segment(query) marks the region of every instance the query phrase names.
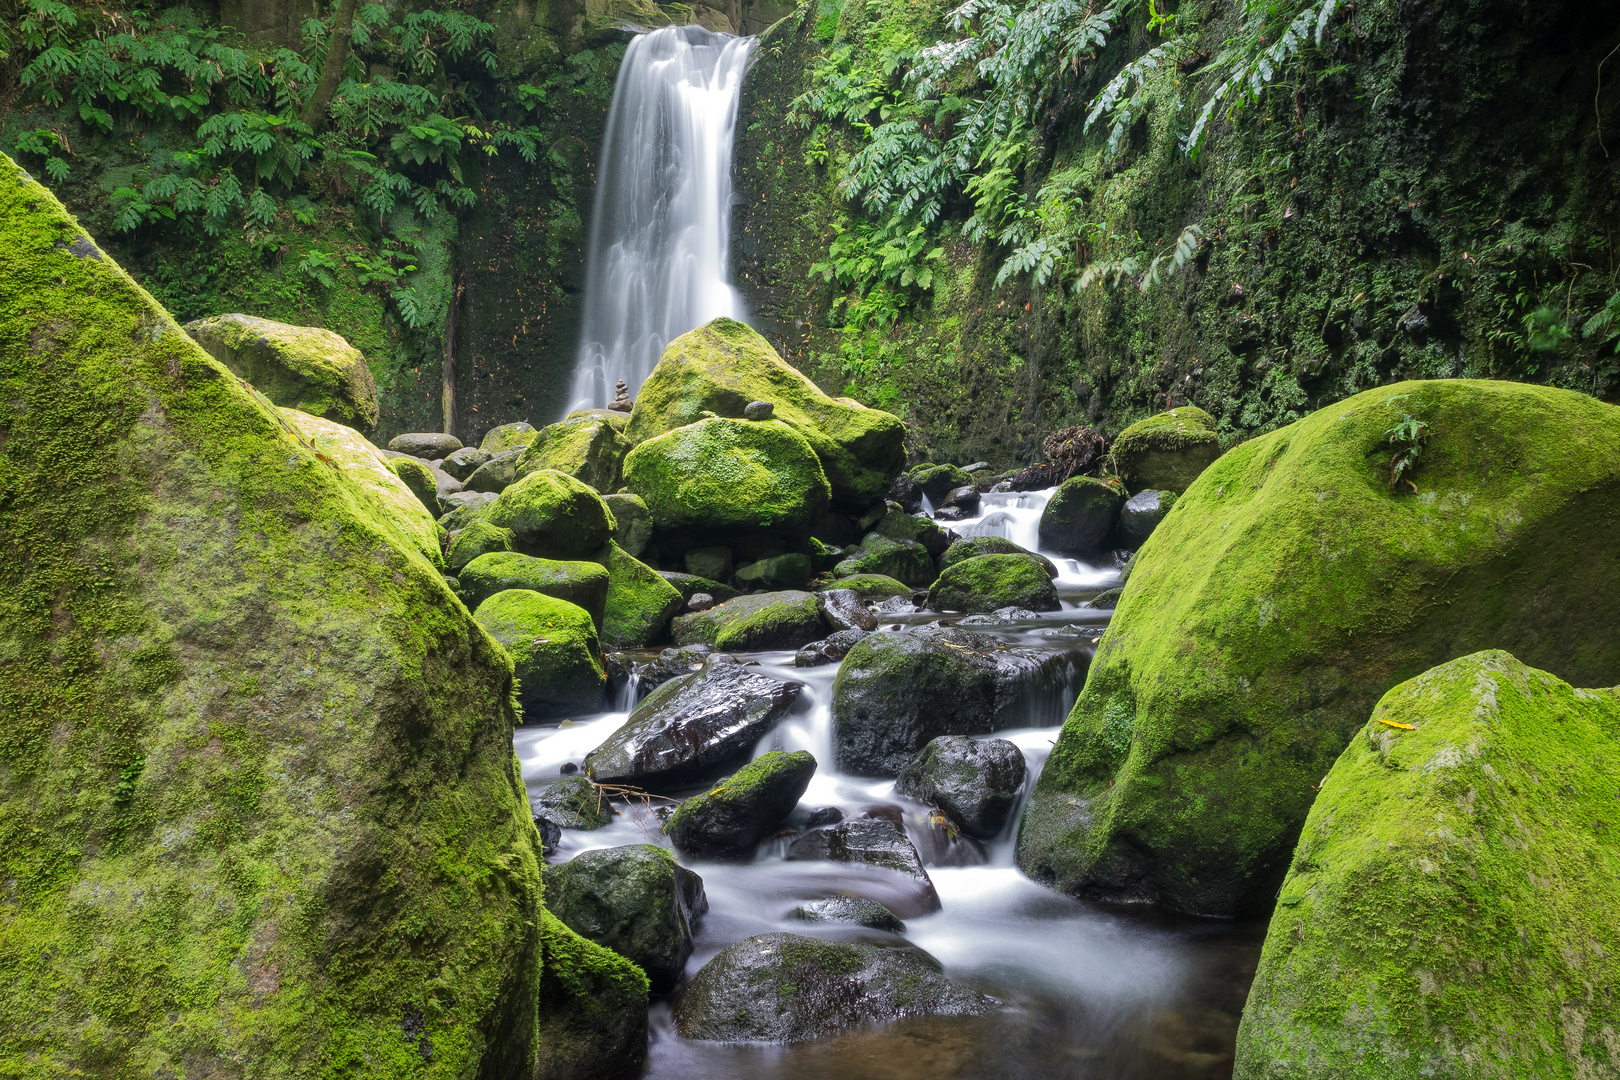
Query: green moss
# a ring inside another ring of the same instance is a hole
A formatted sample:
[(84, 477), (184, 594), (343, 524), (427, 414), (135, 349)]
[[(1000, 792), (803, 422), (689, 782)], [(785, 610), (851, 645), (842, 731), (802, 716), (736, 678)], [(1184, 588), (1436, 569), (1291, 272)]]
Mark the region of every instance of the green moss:
[(565, 601), (587, 611), (599, 633), (602, 627), (610, 575), (604, 567), (594, 562), (545, 560), (513, 552), (490, 552), (469, 561), (458, 573), (467, 606), (475, 609), (485, 599), (505, 589), (526, 589)]
[(1152, 416), (1128, 427), (1114, 441), (1111, 451), (1120, 479), (1131, 492), (1152, 489), (1181, 493), (1220, 455), (1220, 445), (1213, 418), (1197, 407), (1185, 406)]
[(437, 480), (431, 468), (416, 460), (405, 457), (390, 457), (384, 459), (387, 466), (430, 514), (436, 517), (440, 512), (440, 505), (437, 496)]
[(613, 517), (598, 494), (577, 478), (551, 470), (540, 470), (523, 477), (500, 493), (482, 519), (490, 525), (512, 530), (514, 549), (542, 558), (572, 560), (592, 556), (608, 542), (615, 525)]
[(722, 318), (674, 339), (666, 349), (654, 371), (640, 388), (626, 434), (637, 445), (662, 433), (696, 422), (706, 411), (720, 417), (740, 418), (747, 404), (758, 399), (774, 404), (774, 417), (804, 438), (818, 457), (829, 483), (834, 507), (860, 512), (882, 497), (890, 481), (904, 466), (904, 426), (897, 417), (844, 398), (831, 398), (797, 370), (782, 361), (766, 340), (745, 324)]
[(1076, 476), (1065, 480), (1052, 495), (1042, 513), (1038, 528), (1040, 545), (1049, 550), (1085, 558), (1095, 558), (1110, 544), (1125, 492), (1118, 483), (1087, 476)]
[(610, 543), (605, 553), (599, 553), (597, 561), (607, 568), (610, 578), (606, 599), (603, 639), (611, 648), (634, 648), (650, 644), (660, 639), (673, 616), (683, 604), (683, 596), (653, 569), (630, 555), (614, 543)]
[(740, 596), (702, 612), (681, 616), (672, 623), (671, 633), (676, 645), (707, 644), (722, 652), (740, 652), (797, 647), (825, 635), (825, 627), (821, 619), (814, 594), (796, 590)]
[(1581, 690), (1492, 650), (1451, 661), (1391, 689), (1327, 775), (1304, 828), (1275, 911), (1239, 1033), (1235, 1075), (1244, 1080), (1394, 1080), (1438, 1076), (1586, 1077), (1614, 1070), (1620, 1005), (1603, 991), (1620, 973), (1620, 933), (1611, 914), (1620, 900), (1620, 848), (1611, 821), (1620, 781), (1620, 699), (1613, 690)]
[(533, 444), (540, 432), (527, 422), (520, 421), (494, 427), (487, 431), (479, 443), (479, 449), (488, 454), (493, 455), (525, 448)]
[(506, 552), (512, 549), (514, 541), (513, 530), (495, 526), (481, 516), (452, 536), (445, 553), (445, 568), (449, 573), (458, 575), (464, 567), (479, 557), (494, 552)]
[(526, 719), (549, 719), (600, 710), (606, 679), (605, 665), (595, 625), (589, 612), (575, 604), (528, 589), (510, 587), (483, 600), (474, 611), (474, 617), (511, 655)]
[(927, 493), (931, 500), (939, 500), (952, 489), (972, 483), (971, 477), (957, 465), (925, 463), (914, 467), (908, 473), (909, 478)]
[(1057, 578), (1057, 568), (1049, 559), (1026, 549), (1006, 538), (994, 536), (967, 537), (953, 542), (938, 559), (939, 570), (942, 575), (953, 566), (965, 560), (984, 555), (1026, 555), (1039, 561), (1050, 577)]
[(631, 555), (638, 558), (650, 542), (654, 530), (650, 511), (640, 496), (624, 493), (604, 495), (604, 499), (615, 519), (613, 541)]
[(590, 411), (573, 414), (561, 421), (547, 426), (529, 443), (517, 465), (518, 474), (524, 475), (539, 469), (555, 470), (575, 477), (603, 494), (612, 494), (619, 485), (621, 463), (631, 444), (620, 432), (622, 422), (617, 426), (605, 417), (612, 413)]
[(810, 556), (797, 553), (790, 553), (760, 560), (740, 567), (734, 572), (733, 580), (739, 589), (782, 588), (803, 589), (815, 571)]
[(828, 482), (815, 453), (796, 430), (779, 421), (755, 422), (711, 417), (649, 438), (636, 446), (624, 460), (625, 487), (644, 500), (659, 530), (688, 535), (683, 547), (698, 546), (695, 541), (710, 537), (730, 544), (738, 533), (777, 537), (796, 546), (828, 504)]
[(1039, 612), (1060, 610), (1061, 605), (1050, 575), (1037, 557), (1024, 554), (988, 554), (965, 559), (945, 570), (929, 590), (927, 605), (931, 610), (985, 613), (1011, 606)]
[(539, 990), (539, 1066), (535, 1075), (547, 1079), (593, 1076), (605, 1070), (632, 1072), (646, 1054), (648, 978), (638, 966), (611, 950), (579, 936), (543, 907), (539, 913), (539, 927), (544, 959)]
[(0, 542), (0, 852), (0, 1058), (25, 1075), (140, 1076), (243, 1072), (270, 1078), (369, 1070), (392, 1075), (516, 1075), (533, 1069), (540, 958), (538, 845), (511, 750), (511, 661), (448, 592), (438, 570), (293, 429), (196, 343), (76, 226), (54, 196), (0, 159)]
[(898, 580), (908, 585), (924, 586), (933, 581), (936, 575), (933, 561), (926, 550), (914, 541), (893, 539), (871, 532), (863, 540), (856, 553), (835, 566), (834, 573), (839, 579), (870, 575), (876, 575)]
[(274, 403), (370, 433), (377, 427), (378, 407), (376, 384), (362, 354), (340, 335), (329, 330), (287, 324), (240, 314), (225, 314), (188, 323), (183, 329), (218, 361), (249, 382)]
[(837, 579), (826, 586), (827, 589), (852, 589), (864, 600), (882, 600), (891, 597), (900, 597), (911, 598), (913, 587), (891, 577), (879, 574), (857, 574)]
[[(1620, 409), (1568, 391), (1497, 382), (1431, 380), (1368, 392), (1229, 451), (1197, 480), (1140, 550), (1078, 700), (1025, 809), (1019, 859), (1029, 873), (1070, 892), (1160, 902), (1194, 912), (1230, 912), (1270, 900), (1318, 783), (1386, 688), (1458, 653), (1497, 646), (1580, 684), (1620, 683), (1620, 641), (1608, 630), (1606, 613), (1620, 598), (1620, 552), (1614, 517), (1620, 486)], [(1434, 431), (1414, 478), (1418, 494), (1390, 489), (1386, 432), (1403, 412), (1424, 417)], [(1117, 713), (1135, 725), (1125, 751), (1103, 735)]]
[(809, 752), (771, 750), (703, 792), (683, 800), (665, 822), (662, 828), (682, 854), (696, 858), (745, 859), (753, 857), (760, 842), (781, 824), (799, 802), (817, 769), (817, 761)]
[(889, 511), (873, 528), (873, 532), (894, 540), (909, 540), (920, 544), (930, 556), (937, 556), (944, 553), (950, 542), (944, 529), (936, 522), (926, 517), (907, 513), (895, 503), (889, 503)]

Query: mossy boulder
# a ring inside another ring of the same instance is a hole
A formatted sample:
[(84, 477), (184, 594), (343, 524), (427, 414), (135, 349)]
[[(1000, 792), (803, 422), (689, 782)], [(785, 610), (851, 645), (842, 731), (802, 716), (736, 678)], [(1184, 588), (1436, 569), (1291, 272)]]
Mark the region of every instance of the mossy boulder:
[[(856, 553), (835, 565), (833, 573), (839, 579), (870, 575), (877, 575), (894, 579), (911, 586), (926, 586), (936, 577), (933, 559), (919, 543), (909, 540), (897, 540), (875, 533), (869, 533), (862, 541)], [(845, 587), (841, 580), (838, 587)]]
[(650, 542), (653, 532), (653, 523), (649, 509), (641, 498), (632, 494), (621, 493), (617, 494), (605, 494), (603, 498), (615, 520), (613, 540), (622, 549), (633, 557), (640, 558)]
[(609, 581), (605, 604), (603, 639), (609, 647), (617, 649), (641, 647), (659, 640), (684, 602), (683, 596), (655, 570), (631, 556), (615, 543), (610, 543), (604, 551), (598, 553), (596, 560), (608, 570)]
[(636, 1075), (647, 1054), (649, 980), (643, 971), (628, 959), (575, 933), (544, 907), (539, 912), (543, 959), (539, 996), (538, 1057), (535, 1080), (585, 1080)]
[(1023, 555), (1036, 559), (1046, 571), (1048, 576), (1055, 579), (1058, 575), (1058, 568), (1049, 558), (1027, 549), (1006, 538), (997, 536), (977, 536), (958, 540), (952, 543), (938, 559), (938, 565), (941, 575), (962, 561), (984, 555), (1004, 555), (1008, 554)]
[(525, 719), (564, 718), (601, 709), (607, 676), (598, 636), (590, 614), (574, 604), (527, 589), (515, 588), (501, 591), (480, 602), (473, 616), (512, 656)]
[[(1505, 382), (1434, 380), (1370, 390), (1233, 449), (1202, 474), (1137, 554), (1086, 683), (1024, 811), (1018, 856), (1025, 871), (1070, 893), (1164, 904), (1187, 911), (1222, 915), (1270, 903), (1318, 784), (1387, 688), (1453, 656), (1496, 646), (1581, 685), (1620, 684), (1620, 643), (1607, 614), (1620, 604), (1620, 410), (1579, 393)], [(1410, 487), (1391, 488), (1388, 431), (1406, 413), (1432, 425)]]
[(856, 574), (840, 578), (827, 585), (825, 589), (853, 590), (862, 600), (880, 601), (893, 597), (911, 598), (913, 591), (913, 587), (886, 575), (876, 574)]
[(958, 466), (950, 464), (925, 463), (914, 467), (906, 474), (911, 482), (926, 495), (931, 503), (937, 508), (952, 490), (972, 483), (970, 476)]
[(1134, 493), (1150, 489), (1182, 493), (1220, 454), (1220, 445), (1213, 418), (1203, 410), (1192, 406), (1183, 406), (1148, 418), (1128, 427), (1115, 439), (1111, 449), (1118, 475), (1129, 491)]
[[(0, 947), (0, 1045), (12, 1066), (37, 1074), (305, 1076), (341, 1060), (387, 1075), (419, 1074), (426, 1056), (447, 1075), (526, 1076), (541, 1052), (536, 1010), (543, 979), (538, 841), (512, 754), (511, 660), (449, 592), (439, 572), (372, 502), (357, 497), (343, 470), (290, 431), (284, 417), (205, 351), (82, 231), (52, 193), (0, 156), (0, 541), (8, 557), (0, 565), (0, 880), (7, 882)], [(453, 993), (423, 995), (446, 972), (455, 972)]]
[(693, 596), (700, 593), (707, 594), (718, 602), (723, 602), (739, 595), (737, 590), (725, 584), (696, 575), (669, 571), (660, 571), (659, 575), (674, 587), (680, 594), (683, 601), (689, 600)]
[(192, 321), (183, 329), (217, 360), (263, 393), (272, 403), (344, 425), (368, 434), (375, 430), (378, 419), (377, 386), (362, 354), (340, 335), (329, 330), (291, 325), (243, 314), (228, 314)]
[(739, 589), (802, 589), (809, 581), (814, 571), (811, 557), (800, 553), (787, 553), (758, 560), (740, 567), (734, 571), (733, 580)]
[(1037, 612), (1060, 610), (1061, 604), (1051, 578), (1040, 561), (1032, 556), (1020, 554), (994, 554), (974, 557), (956, 563), (943, 573), (928, 591), (927, 606), (933, 610), (981, 614), (1007, 607), (1016, 607)]
[(383, 459), (390, 470), (413, 495), (430, 515), (436, 517), (443, 512), (437, 494), (437, 480), (431, 467), (414, 458), (397, 456)]
[(457, 576), (464, 567), (479, 557), (492, 552), (507, 552), (512, 550), (514, 539), (512, 530), (495, 526), (481, 516), (476, 518), (464, 528), (452, 535), (446, 549), (444, 560), (447, 572)]
[(512, 530), (514, 549), (540, 558), (572, 560), (590, 557), (602, 549), (611, 537), (615, 523), (606, 505), (594, 490), (574, 477), (551, 470), (541, 470), (525, 476), (504, 490), (485, 513), (482, 520), (493, 526)]
[(787, 752), (772, 750), (716, 784), (709, 790), (682, 801), (662, 827), (678, 851), (690, 857), (712, 859), (751, 859), (759, 844), (787, 818), (807, 789), (818, 765), (812, 755), (805, 751)]
[(489, 461), (493, 456), (475, 447), (463, 447), (454, 451), (441, 460), (441, 469), (464, 484), (477, 469)]
[(528, 422), (520, 421), (497, 426), (486, 432), (479, 444), (479, 450), (491, 456), (515, 450), (520, 450), (532, 444), (541, 433)]
[(555, 780), (530, 799), (530, 806), (535, 814), (544, 816), (562, 828), (585, 830), (592, 830), (606, 826), (618, 815), (606, 792), (585, 776), (576, 774)]
[(1500, 651), (1485, 651), (1443, 664), (1389, 690), (1322, 782), (1279, 896), (1239, 1031), (1235, 1075), (1244, 1080), (1401, 1080), (1440, 1076), (1597, 1077), (1612, 1069), (1620, 1003), (1596, 988), (1613, 986), (1620, 975), (1620, 933), (1612, 914), (1620, 904), (1620, 843), (1609, 820), (1620, 786), (1620, 698), (1613, 689), (1579, 690)]
[(601, 564), (585, 561), (564, 561), (540, 559), (514, 552), (491, 552), (471, 560), (460, 569), (458, 576), (466, 604), (474, 609), (487, 598), (507, 589), (525, 589), (568, 602), (587, 611), (599, 633), (603, 625), (606, 599), (610, 584), (610, 574)]
[(618, 489), (622, 462), (631, 445), (617, 426), (600, 414), (587, 413), (572, 415), (540, 430), (527, 445), (515, 466), (519, 476), (542, 469), (558, 471), (575, 477), (604, 495)]
[(287, 408), (278, 408), (277, 413), (296, 433), (298, 438), (323, 458), (337, 467), (341, 476), (354, 493), (374, 507), (379, 521), (391, 529), (397, 542), (418, 552), (435, 567), (444, 568), (438, 527), (431, 513), (369, 442), (350, 426)]
[(520, 477), (519, 463), (524, 452), (520, 450), (508, 450), (492, 456), (472, 471), (465, 483), (465, 488), (477, 492), (500, 494)]
[(624, 460), (624, 486), (645, 501), (659, 534), (671, 536), (668, 546), (676, 550), (721, 542), (733, 547), (767, 544), (790, 547), (801, 545), (812, 523), (826, 510), (829, 490), (821, 465), (809, 444), (796, 430), (779, 421), (755, 422), (712, 417), (657, 435), (637, 445)]
[(1076, 476), (1064, 481), (1052, 495), (1042, 513), (1038, 527), (1039, 543), (1046, 549), (1081, 558), (1094, 558), (1106, 548), (1111, 539), (1125, 494), (1119, 485), (1092, 477)]
[(796, 648), (825, 635), (826, 631), (813, 593), (789, 590), (740, 596), (703, 611), (677, 617), (671, 625), (671, 635), (677, 645), (706, 644), (724, 652), (738, 652)]
[(892, 477), (904, 468), (904, 424), (892, 414), (865, 407), (848, 398), (830, 398), (798, 370), (784, 362), (761, 335), (743, 323), (721, 317), (672, 341), (639, 391), (626, 433), (635, 445), (699, 420), (706, 411), (720, 417), (740, 418), (751, 401), (765, 401), (773, 404), (773, 420), (791, 428), (810, 444), (830, 485), (834, 508), (859, 513), (882, 497)]
[(888, 512), (872, 527), (872, 532), (891, 539), (914, 541), (924, 548), (930, 556), (936, 557), (944, 553), (951, 543), (950, 534), (936, 522), (926, 517), (905, 512), (897, 503), (890, 503)]

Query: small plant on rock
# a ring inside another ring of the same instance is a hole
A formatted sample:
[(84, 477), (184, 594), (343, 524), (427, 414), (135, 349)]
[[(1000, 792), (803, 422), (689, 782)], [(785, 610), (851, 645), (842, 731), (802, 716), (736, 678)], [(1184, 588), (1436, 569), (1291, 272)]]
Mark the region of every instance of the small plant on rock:
[(1385, 432), (1386, 441), (1396, 449), (1390, 460), (1390, 472), (1389, 485), (1394, 491), (1402, 481), (1412, 488), (1415, 494), (1418, 490), (1408, 475), (1415, 469), (1419, 455), (1431, 432), (1430, 424), (1403, 412), (1400, 421)]

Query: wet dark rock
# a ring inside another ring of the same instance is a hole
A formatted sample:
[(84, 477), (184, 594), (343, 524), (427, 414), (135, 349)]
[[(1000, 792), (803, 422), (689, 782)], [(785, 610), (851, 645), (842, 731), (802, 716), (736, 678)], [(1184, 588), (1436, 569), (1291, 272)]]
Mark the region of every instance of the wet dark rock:
[(827, 861), (864, 865), (894, 872), (906, 879), (907, 886), (886, 905), (901, 917), (913, 917), (939, 910), (941, 905), (936, 891), (915, 848), (901, 827), (893, 822), (876, 818), (863, 818), (844, 821), (832, 827), (810, 831), (790, 844), (784, 858), (789, 861)]
[(534, 825), (540, 837), (543, 854), (548, 855), (555, 852), (561, 840), (562, 826), (547, 816), (536, 814), (532, 816)]
[(788, 553), (766, 557), (735, 569), (733, 579), (740, 589), (801, 589), (807, 584), (815, 569), (811, 557), (801, 553)]
[[(899, 505), (907, 513), (916, 513), (922, 509), (923, 489), (908, 475), (902, 474), (895, 477), (890, 486), (888, 498)], [(866, 525), (868, 529), (875, 521)]]
[(880, 903), (864, 898), (839, 896), (805, 903), (791, 912), (792, 916), (806, 922), (832, 922), (853, 924), (871, 929), (896, 933), (904, 933), (905, 923)]
[(1118, 516), (1123, 494), (1118, 486), (1090, 477), (1078, 476), (1065, 481), (1052, 496), (1042, 514), (1038, 528), (1040, 543), (1046, 549), (1083, 558), (1093, 558), (1100, 554)]
[(844, 819), (843, 811), (835, 806), (827, 806), (814, 811), (807, 820), (807, 828), (818, 828), (839, 823)]
[(828, 511), (820, 516), (811, 531), (812, 537), (832, 547), (841, 548), (856, 541), (861, 534), (856, 532), (855, 523), (849, 516), (832, 511)]
[(700, 970), (674, 1003), (675, 1030), (684, 1038), (731, 1042), (796, 1042), (820, 1037), (853, 1026), (923, 1015), (967, 1016), (987, 1012), (996, 1001), (945, 979), (937, 960), (917, 948), (819, 940), (787, 933), (771, 933), (744, 939), (727, 947)]
[(708, 610), (716, 604), (715, 598), (707, 593), (697, 592), (685, 600), (684, 611), (689, 613)]
[(976, 516), (978, 511), (971, 511), (959, 506), (943, 507), (933, 513), (933, 520), (940, 522), (956, 522), (965, 520)]
[(677, 677), (688, 675), (699, 669), (712, 651), (708, 646), (699, 644), (679, 648), (666, 648), (654, 660), (637, 664), (635, 668), (639, 695), (644, 697), (656, 688)]
[(998, 625), (1010, 622), (1044, 618), (1041, 613), (1014, 606), (1008, 606), (986, 614), (971, 615), (960, 620), (956, 625), (963, 626), (981, 626)]
[(654, 994), (672, 989), (693, 949), (692, 928), (709, 906), (700, 876), (678, 865), (670, 852), (645, 843), (583, 852), (569, 862), (543, 868), (546, 908), (576, 933), (634, 962), (647, 974)]
[(593, 830), (609, 824), (618, 814), (606, 794), (584, 776), (569, 774), (545, 787), (531, 798), (531, 807), (536, 815), (544, 815), (565, 829)]
[(633, 785), (657, 793), (714, 780), (746, 763), (757, 741), (769, 731), (798, 697), (804, 684), (780, 681), (739, 663), (733, 656), (718, 654), (707, 657), (699, 671), (669, 681), (645, 698), (622, 727), (586, 757), (586, 771), (595, 782)]
[(930, 809), (922, 828), (916, 831), (916, 845), (924, 866), (954, 868), (986, 865), (989, 860), (988, 852), (983, 843), (963, 832), (958, 824), (940, 809)]
[(895, 788), (899, 793), (942, 810), (967, 835), (985, 841), (1001, 834), (1015, 809), (1027, 775), (1026, 761), (1017, 746), (1004, 739), (980, 741), (958, 736), (936, 737), (901, 769)]
[(954, 488), (948, 492), (941, 504), (941, 508), (958, 508), (966, 511), (970, 514), (977, 514), (980, 506), (980, 493), (976, 486), (969, 484)]
[(796, 807), (816, 771), (816, 760), (807, 752), (770, 751), (707, 790), (682, 802), (662, 827), (680, 853), (697, 858), (731, 860), (751, 858), (760, 842), (781, 824)]
[(1113, 588), (1101, 592), (1090, 601), (1092, 608), (1110, 610), (1116, 607), (1119, 599), (1122, 595), (1124, 588)]
[(877, 629), (878, 621), (876, 616), (857, 592), (849, 589), (830, 589), (816, 594), (818, 609), (827, 625), (836, 631), (855, 629), (866, 631)]
[(885, 599), (877, 605), (877, 613), (881, 615), (914, 614), (918, 609), (918, 602), (910, 595), (905, 596), (893, 596)]
[(795, 667), (808, 668), (841, 661), (855, 645), (867, 635), (867, 631), (855, 629), (841, 631), (819, 641), (812, 642), (800, 648), (795, 656)]
[(745, 406), (743, 411), (744, 419), (752, 421), (763, 421), (771, 419), (774, 413), (774, 403), (766, 401), (751, 401)]
[(559, 773), (563, 775), (575, 775), (579, 770), (578, 764), (571, 762), (564, 762), (559, 768)]
[(813, 594), (791, 590), (740, 596), (704, 611), (678, 617), (671, 625), (671, 636), (678, 645), (705, 643), (722, 650), (737, 652), (795, 648), (824, 636), (826, 629)]
[(1118, 526), (1119, 539), (1128, 546), (1138, 546), (1148, 538), (1174, 505), (1177, 497), (1172, 491), (1144, 490), (1130, 497), (1121, 508)]

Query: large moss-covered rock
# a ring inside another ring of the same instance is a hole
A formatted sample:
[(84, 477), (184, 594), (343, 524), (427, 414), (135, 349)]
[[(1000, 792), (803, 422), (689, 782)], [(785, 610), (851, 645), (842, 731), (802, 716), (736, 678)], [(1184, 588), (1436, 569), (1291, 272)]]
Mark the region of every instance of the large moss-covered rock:
[(516, 464), (517, 475), (522, 476), (544, 468), (571, 475), (603, 494), (610, 494), (618, 488), (622, 461), (631, 444), (620, 432), (622, 425), (616, 425), (598, 413), (573, 414), (540, 430), (528, 444)]
[(1038, 527), (1038, 534), (1041, 546), (1060, 553), (1085, 558), (1094, 558), (1108, 546), (1125, 494), (1117, 484), (1086, 476), (1076, 476), (1064, 481), (1052, 495), (1042, 513)]
[(540, 1048), (536, 1080), (596, 1080), (635, 1075), (647, 1054), (649, 981), (644, 972), (628, 959), (575, 933), (544, 907), (539, 914), (544, 963), (540, 982), (538, 1040)]
[(504, 490), (484, 514), (482, 520), (493, 526), (510, 529), (513, 535), (513, 547), (521, 552), (543, 558), (565, 560), (586, 558), (601, 550), (611, 537), (615, 522), (600, 496), (586, 484), (569, 475), (550, 470), (541, 470), (525, 476)]
[(521, 421), (496, 426), (484, 434), (479, 446), (480, 451), (491, 456), (516, 450), (521, 450), (533, 443), (540, 434), (530, 423)]
[(457, 574), (466, 566), (481, 556), (494, 552), (510, 552), (515, 539), (512, 530), (493, 525), (482, 516), (478, 516), (462, 529), (452, 535), (445, 553), (445, 563), (447, 571), (452, 574)]
[(839, 578), (874, 575), (895, 579), (912, 586), (926, 586), (936, 578), (934, 563), (927, 550), (915, 541), (892, 539), (874, 532), (867, 534), (854, 554), (835, 565), (833, 573)]
[(461, 568), (457, 574), (466, 604), (474, 610), (486, 599), (504, 590), (513, 589), (529, 590), (562, 600), (586, 610), (600, 634), (603, 624), (606, 600), (611, 577), (603, 566), (595, 562), (545, 560), (513, 552), (492, 552), (473, 559)]
[(287, 408), (276, 410), (301, 440), (327, 461), (337, 466), (342, 477), (353, 490), (375, 508), (379, 522), (390, 529), (398, 542), (418, 552), (433, 565), (442, 569), (444, 565), (437, 524), (423, 503), (400, 479), (370, 443), (347, 425)]
[(692, 857), (716, 859), (746, 859), (752, 857), (760, 842), (787, 818), (807, 789), (818, 764), (806, 750), (787, 753), (773, 749), (706, 791), (682, 801), (662, 827), (679, 851)]
[(836, 508), (859, 513), (882, 497), (892, 477), (904, 467), (904, 425), (892, 414), (865, 407), (850, 399), (828, 397), (798, 370), (782, 361), (766, 340), (745, 324), (721, 317), (672, 341), (656, 367), (640, 388), (626, 433), (636, 445), (663, 433), (699, 420), (706, 411), (718, 416), (740, 418), (751, 401), (771, 402), (774, 420), (790, 427), (809, 443), (822, 465)]
[(419, 460), (410, 457), (397, 456), (383, 459), (387, 467), (430, 515), (435, 517), (444, 511), (438, 499), (438, 484), (432, 468)]
[(615, 520), (613, 540), (621, 548), (633, 557), (640, 558), (652, 537), (653, 523), (649, 509), (641, 498), (633, 494), (621, 493), (617, 494), (605, 494), (603, 498)]
[(659, 640), (684, 601), (682, 594), (656, 571), (628, 554), (615, 543), (611, 543), (596, 558), (608, 571), (609, 581), (605, 602), (603, 638), (609, 647), (617, 649), (641, 647)]
[(1114, 441), (1111, 450), (1120, 479), (1132, 493), (1151, 489), (1182, 493), (1221, 453), (1213, 418), (1203, 410), (1190, 406), (1183, 406), (1154, 416), (1127, 427)]
[(1055, 587), (1045, 567), (1036, 557), (1022, 554), (989, 554), (962, 560), (941, 574), (928, 593), (927, 606), (933, 610), (978, 613), (986, 613), (1010, 606), (1038, 612), (1059, 610), (1061, 606)]
[(359, 1063), (381, 1075), (416, 1075), (427, 1057), (447, 1075), (522, 1076), (534, 1067), (542, 970), (539, 847), (512, 754), (511, 661), (446, 589), (440, 573), (365, 500), (261, 398), (205, 352), (81, 230), (50, 192), (0, 156), (0, 650), (0, 923), (0, 1045), (7, 1063), (35, 1074), (304, 1076)]
[(793, 649), (824, 636), (826, 629), (813, 594), (800, 591), (784, 591), (740, 596), (703, 611), (675, 618), (670, 632), (677, 645), (706, 644), (723, 651), (738, 652), (777, 649)]
[(658, 435), (638, 444), (624, 460), (624, 486), (645, 501), (659, 534), (669, 534), (674, 551), (716, 542), (736, 547), (775, 541), (789, 547), (801, 545), (813, 522), (827, 509), (827, 479), (810, 445), (792, 428), (779, 421), (754, 422), (711, 417)]
[(291, 325), (242, 314), (227, 314), (190, 322), (183, 329), (216, 359), (264, 394), (270, 402), (369, 433), (376, 428), (379, 413), (376, 384), (362, 354), (340, 335), (329, 330)]
[(1614, 690), (1578, 690), (1497, 650), (1449, 662), (1391, 689), (1322, 782), (1279, 897), (1239, 1032), (1235, 1075), (1246, 1080), (1399, 1080), (1441, 1076), (1585, 1077), (1613, 1073), (1620, 1004), (1604, 990), (1620, 978), (1620, 933), (1612, 914), (1620, 904), (1620, 842), (1611, 823), (1620, 781), (1620, 698)]
[[(1069, 892), (1224, 914), (1271, 900), (1318, 783), (1386, 688), (1441, 661), (1496, 646), (1581, 685), (1620, 683), (1620, 644), (1607, 615), (1620, 600), (1620, 410), (1577, 393), (1511, 383), (1432, 381), (1398, 384), (1359, 395), (1231, 450), (1200, 477), (1139, 551), (1084, 688), (1030, 799), (1022, 822), (1019, 858), (1026, 871)], [(1388, 431), (1405, 413), (1422, 418), (1432, 432), (1403, 490), (1391, 488)]]
[(473, 616), (511, 654), (526, 720), (565, 717), (600, 710), (606, 682), (605, 667), (597, 634), (590, 614), (582, 608), (555, 597), (518, 587), (496, 593), (479, 604)]
[(889, 512), (872, 527), (872, 532), (896, 540), (916, 541), (932, 557), (942, 556), (951, 543), (950, 536), (943, 527), (929, 518), (905, 512), (897, 503), (889, 503)]
[(857, 574), (837, 579), (824, 588), (853, 591), (863, 600), (881, 601), (893, 597), (911, 598), (913, 591), (912, 587), (891, 577), (879, 574)]

